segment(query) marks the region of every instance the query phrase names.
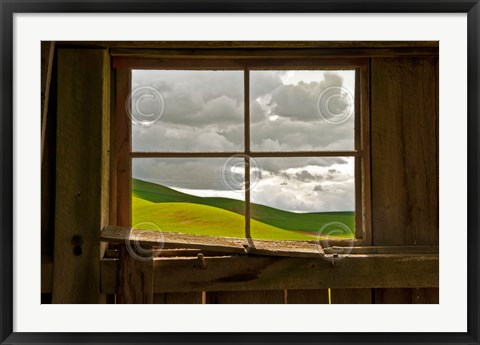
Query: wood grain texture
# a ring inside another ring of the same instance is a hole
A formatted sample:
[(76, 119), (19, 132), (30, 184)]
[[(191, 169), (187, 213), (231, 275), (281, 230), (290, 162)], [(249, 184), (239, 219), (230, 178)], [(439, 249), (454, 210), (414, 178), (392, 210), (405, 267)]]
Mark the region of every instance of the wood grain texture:
[(160, 293), (154, 294), (154, 299), (153, 303), (156, 304), (202, 304), (202, 292), (188, 292), (184, 293)]
[[(357, 151), (302, 151), (298, 152), (294, 151), (274, 151), (270, 152), (265, 151), (261, 152), (249, 152), (248, 155), (254, 158), (260, 158), (265, 157), (269, 158), (274, 157), (309, 157), (313, 156), (328, 157), (339, 157), (337, 156), (357, 157), (361, 155), (361, 152)], [(131, 153), (131, 158), (161, 158), (168, 157), (166, 158), (177, 157), (186, 158), (217, 157), (221, 158), (223, 157), (227, 158), (236, 155), (242, 155), (247, 154), (243, 151), (231, 152), (226, 151), (222, 152), (141, 152), (137, 151)]]
[(327, 254), (332, 253), (339, 253), (360, 254), (393, 254), (397, 253), (414, 254), (439, 254), (439, 246), (382, 246), (360, 247), (354, 247), (347, 249), (343, 247), (333, 246), (324, 248), (324, 252)]
[(287, 304), (329, 304), (328, 295), (328, 289), (291, 289), (287, 291)]
[[(202, 268), (197, 258), (188, 257), (154, 259), (154, 293), (170, 292), (229, 291), (301, 289), (352, 288), (373, 288), (388, 287), (392, 288), (415, 287), (438, 287), (438, 256), (434, 254), (374, 254), (372, 255), (353, 255), (339, 260), (333, 268), (330, 261), (320, 259), (254, 256), (245, 256), (205, 257), (206, 270)], [(115, 293), (117, 289), (116, 275), (118, 271), (118, 260), (105, 258), (102, 262), (102, 293)]]
[[(109, 94), (110, 69), (108, 52), (100, 49), (58, 49), (57, 105), (56, 194), (55, 207), (55, 234), (53, 280), (53, 303), (98, 303), (102, 301), (100, 294), (100, 268), (99, 261), (101, 257), (100, 231), (108, 218), (108, 188), (105, 184), (105, 176), (108, 176), (108, 162), (109, 138), (108, 131), (109, 111), (104, 102)], [(81, 236), (81, 253), (74, 254), (72, 239), (74, 235)]]
[(271, 48), (280, 49), (303, 49), (308, 48), (312, 49), (327, 48), (362, 48), (360, 49), (372, 48), (439, 48), (439, 41), (61, 41), (57, 44), (64, 46), (100, 47), (117, 48), (139, 48), (162, 49), (265, 49)]
[(373, 297), (376, 304), (382, 303), (383, 304), (439, 304), (439, 288), (403, 288), (401, 289), (374, 289), (374, 295)]
[(372, 289), (331, 289), (331, 304), (372, 304)]
[(368, 64), (368, 59), (361, 57), (321, 57), (323, 56), (304, 58), (285, 58), (281, 57), (275, 58), (262, 58), (258, 57), (252, 58), (238, 58), (234, 57), (222, 58), (188, 57), (180, 58), (176, 57), (166, 58), (141, 57), (129, 56), (115, 56), (113, 59), (113, 64), (115, 68), (128, 70), (137, 68), (146, 69), (196, 69), (203, 70), (212, 68), (217, 69), (236, 70), (253, 68), (262, 70), (283, 69), (331, 69), (335, 70), (342, 69), (353, 69)]
[(211, 292), (207, 292), (206, 297), (206, 303), (209, 304), (284, 304), (284, 290), (278, 290), (276, 291), (231, 291)]
[[(431, 57), (421, 58), (372, 58), (372, 175), (373, 239), (373, 245), (438, 245), (439, 238), (438, 205), (438, 58)], [(415, 297), (410, 290), (393, 290), (389, 291), (375, 291), (375, 303), (413, 303)], [(431, 301), (435, 300), (435, 292), (432, 298), (423, 298)]]
[[(126, 246), (122, 245), (120, 248), (120, 254), (118, 276), (118, 283), (117, 304), (149, 304), (153, 303), (153, 268), (152, 247), (141, 247), (142, 253), (136, 258), (137, 254), (131, 246), (129, 251)], [(134, 254), (132, 256), (132, 250)]]
[(171, 49), (115, 48), (111, 49), (112, 56), (133, 57), (160, 58), (196, 58), (219, 59), (235, 58), (238, 59), (248, 59), (253, 58), (262, 59), (270, 59), (278, 57), (285, 58), (301, 58), (308, 59), (318, 57), (330, 58), (349, 57), (371, 57), (414, 56), (425, 56), (438, 55), (438, 48), (434, 47), (424, 47), (407, 49), (399, 48), (347, 48), (339, 49), (335, 48), (305, 49), (300, 48), (294, 49), (260, 49), (256, 50), (242, 49), (183, 49), (179, 50)]
[(438, 245), (438, 102), (437, 93), (438, 71), (438, 60), (433, 58), (414, 59), (410, 58), (396, 58), (394, 59), (372, 59), (372, 153), (373, 235), (374, 245)]
[(247, 254), (298, 257), (310, 257), (319, 258), (323, 253), (321, 246), (313, 241), (312, 242), (294, 241), (273, 241), (213, 236), (207, 236), (179, 233), (162, 232), (117, 226), (106, 226), (102, 232), (101, 239), (111, 243), (122, 243), (129, 242), (161, 247), (166, 249), (175, 248), (187, 248), (200, 249), (227, 253), (232, 254)]
[(114, 203), (115, 210), (115, 225), (131, 226), (131, 173), (132, 165), (130, 156), (131, 148), (131, 119), (127, 113), (127, 107), (126, 102), (129, 92), (130, 82), (130, 72), (126, 69), (116, 69), (116, 109), (114, 122), (115, 128), (113, 135), (114, 139), (112, 166), (114, 176), (112, 176), (114, 183), (112, 187), (114, 192), (113, 196), (117, 198)]

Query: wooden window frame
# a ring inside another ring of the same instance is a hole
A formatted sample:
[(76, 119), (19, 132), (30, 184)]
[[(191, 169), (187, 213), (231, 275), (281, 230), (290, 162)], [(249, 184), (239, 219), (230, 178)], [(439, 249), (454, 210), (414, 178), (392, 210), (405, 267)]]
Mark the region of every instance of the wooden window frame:
[[(250, 196), (249, 183), (250, 179), (249, 158), (274, 157), (355, 157), (355, 246), (370, 246), (372, 242), (371, 224), (370, 121), (370, 59), (365, 57), (351, 58), (340, 55), (337, 59), (331, 56), (325, 57), (315, 55), (299, 57), (289, 49), (253, 50), (246, 54), (235, 54), (235, 50), (228, 50), (215, 54), (202, 55), (185, 49), (165, 52), (161, 50), (150, 52), (148, 56), (136, 56), (135, 51), (123, 52), (113, 56), (113, 73), (115, 80), (113, 94), (115, 98), (115, 110), (112, 117), (111, 174), (110, 224), (131, 227), (131, 175), (133, 158), (157, 158), (161, 157), (180, 158), (228, 158), (235, 155), (245, 155), (245, 224), (246, 239), (250, 237)], [(131, 120), (127, 113), (125, 103), (131, 90), (131, 73), (133, 69), (172, 70), (244, 70), (244, 147), (242, 151), (228, 152), (132, 152)], [(251, 152), (250, 147), (249, 94), (249, 70), (338, 70), (340, 69), (355, 70), (355, 148), (350, 151), (319, 151)], [(330, 245), (342, 245), (349, 240), (339, 239), (334, 241), (330, 241)]]

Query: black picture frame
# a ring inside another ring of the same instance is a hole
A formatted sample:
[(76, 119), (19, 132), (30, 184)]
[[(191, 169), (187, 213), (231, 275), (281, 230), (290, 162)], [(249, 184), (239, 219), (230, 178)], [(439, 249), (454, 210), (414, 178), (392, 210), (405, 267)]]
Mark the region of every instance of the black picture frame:
[[(70, 2), (63, 0), (16, 1), (0, 0), (2, 33), (1, 42), (1, 105), (2, 109), (0, 131), (1, 158), (0, 181), (0, 214), (1, 226), (0, 230), (1, 260), (0, 274), (1, 278), (0, 293), (0, 339), (2, 344), (52, 344), (56, 343), (95, 344), (119, 343), (124, 344), (201, 344), (226, 343), (249, 344), (288, 343), (296, 344), (323, 343), (352, 344), (391, 343), (402, 344), (479, 344), (479, 261), (479, 231), (479, 205), (480, 179), (479, 162), (480, 158), (479, 141), (480, 127), (479, 116), (480, 80), (479, 59), (480, 5), (478, 0), (425, 0), (399, 1), (377, 0), (362, 1), (348, 0), (250, 1), (235, 0), (222, 3), (215, 0), (184, 1), (166, 0), (137, 1), (131, 0), (121, 1), (97, 0)], [(468, 328), (466, 333), (13, 333), (13, 144), (13, 14), (26, 12), (31, 13), (180, 13), (190, 12), (207, 13), (247, 12), (268, 13), (440, 13), (452, 12), (468, 14), (468, 202)]]

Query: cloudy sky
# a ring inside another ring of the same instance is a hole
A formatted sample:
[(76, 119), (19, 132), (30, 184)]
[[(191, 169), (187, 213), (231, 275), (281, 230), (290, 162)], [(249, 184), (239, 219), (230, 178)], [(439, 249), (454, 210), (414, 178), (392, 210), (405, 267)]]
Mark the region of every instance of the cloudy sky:
[[(132, 72), (132, 106), (135, 120), (132, 126), (132, 141), (133, 151), (188, 152), (200, 152), (243, 151), (243, 118), (244, 114), (243, 71), (153, 71), (137, 70)], [(354, 71), (250, 71), (251, 150), (259, 151), (353, 150), (354, 140), (354, 116), (353, 111)], [(318, 158), (311, 157), (293, 158), (260, 158), (252, 163), (252, 183), (251, 198), (253, 202), (296, 212), (314, 212), (338, 210), (354, 210), (354, 162), (352, 158), (342, 157)], [(133, 177), (163, 184), (184, 192), (201, 196), (220, 196), (243, 199), (243, 158), (180, 159), (176, 158), (145, 159), (133, 159)], [(148, 119), (143, 125), (137, 120)]]

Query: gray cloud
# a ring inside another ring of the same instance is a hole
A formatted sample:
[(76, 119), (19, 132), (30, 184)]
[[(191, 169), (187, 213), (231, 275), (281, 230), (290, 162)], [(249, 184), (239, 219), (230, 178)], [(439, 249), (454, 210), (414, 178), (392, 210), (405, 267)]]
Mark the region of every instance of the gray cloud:
[[(133, 88), (143, 85), (151, 85), (161, 90), (166, 102), (166, 110), (160, 121), (151, 126), (132, 125), (133, 151), (188, 152), (200, 152), (243, 151), (243, 72), (232, 72), (164, 71), (134, 71)], [(314, 109), (315, 99), (321, 89), (331, 85), (343, 85), (343, 72), (322, 73), (322, 78), (304, 81), (295, 79), (288, 81), (288, 72), (276, 72), (251, 73), (251, 146), (253, 150), (265, 151), (326, 150), (353, 150), (353, 118), (340, 125), (330, 125), (319, 119)], [(307, 212), (331, 210), (352, 210), (354, 206), (354, 183), (351, 159), (340, 157), (294, 157), (290, 158), (262, 158), (257, 160), (260, 170), (251, 176), (260, 176), (260, 180), (252, 191), (252, 201), (291, 211)], [(225, 187), (222, 182), (222, 169), (225, 159), (133, 159), (133, 176), (203, 196), (211, 194), (229, 196)], [(143, 110), (148, 112), (153, 105), (145, 102)], [(243, 173), (236, 172), (236, 177), (242, 177)], [(340, 110), (343, 104), (337, 104)]]
[(310, 174), (307, 170), (302, 170), (302, 171), (295, 174), (296, 179), (303, 182), (308, 182), (312, 181), (316, 179), (314, 175)]

